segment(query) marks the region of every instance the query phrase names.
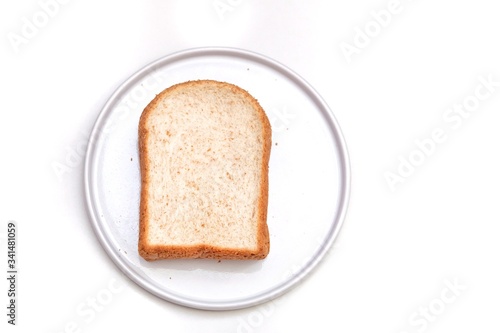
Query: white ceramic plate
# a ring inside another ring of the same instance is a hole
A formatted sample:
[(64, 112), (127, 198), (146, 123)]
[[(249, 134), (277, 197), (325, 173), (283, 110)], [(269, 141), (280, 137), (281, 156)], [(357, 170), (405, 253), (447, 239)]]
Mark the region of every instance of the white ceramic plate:
[[(85, 166), (85, 185), (87, 205), (93, 229), (106, 252), (120, 269), (132, 280), (153, 294), (170, 302), (199, 309), (224, 310), (248, 307), (273, 299), (289, 290), (306, 277), (321, 260), (331, 246), (341, 226), (346, 211), (349, 192), (349, 168), (346, 147), (336, 120), (327, 105), (311, 86), (291, 70), (266, 57), (245, 50), (220, 48), (203, 48), (184, 51), (161, 58), (140, 70), (120, 86), (105, 105), (96, 122), (89, 142)], [(137, 144), (138, 121), (143, 109), (156, 94), (173, 84), (195, 79), (211, 79), (233, 83), (245, 89), (258, 100), (270, 119), (273, 137), (269, 170), (269, 190), (268, 221), (271, 249), (267, 259), (259, 261), (223, 261), (199, 259), (147, 262), (140, 257), (137, 250), (140, 185), (140, 177)]]

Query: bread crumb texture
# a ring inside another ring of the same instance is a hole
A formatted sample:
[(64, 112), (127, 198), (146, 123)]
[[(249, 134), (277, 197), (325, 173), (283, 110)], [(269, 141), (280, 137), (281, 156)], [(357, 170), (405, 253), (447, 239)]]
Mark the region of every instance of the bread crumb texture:
[(271, 129), (267, 116), (255, 98), (246, 91), (232, 84), (209, 80), (201, 80), (181, 83), (166, 89), (155, 97), (145, 109), (139, 122), (139, 151), (141, 170), (141, 187), (139, 249), (140, 255), (147, 260), (170, 258), (264, 259), (269, 251), (269, 236), (267, 224), (268, 182), (268, 166), (271, 143)]

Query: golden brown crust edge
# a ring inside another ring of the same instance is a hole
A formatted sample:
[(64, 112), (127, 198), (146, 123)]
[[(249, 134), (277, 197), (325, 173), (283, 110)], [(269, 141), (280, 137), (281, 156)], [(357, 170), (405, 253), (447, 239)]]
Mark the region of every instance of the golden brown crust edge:
[[(141, 183), (139, 230), (138, 252), (147, 261), (162, 259), (181, 259), (194, 258), (217, 259), (246, 260), (266, 258), (270, 250), (270, 240), (267, 219), (268, 197), (269, 186), (268, 173), (270, 154), (272, 143), (272, 130), (267, 115), (256, 99), (245, 90), (231, 83), (211, 80), (196, 80), (176, 84), (160, 92), (146, 107), (141, 115), (138, 128), (139, 134), (138, 146), (140, 163)], [(183, 86), (200, 84), (209, 83), (228, 87), (232, 90), (243, 94), (258, 112), (263, 129), (263, 151), (261, 171), (262, 178), (260, 199), (258, 205), (259, 215), (259, 224), (257, 233), (258, 245), (256, 251), (222, 248), (209, 245), (185, 246), (173, 246), (151, 245), (147, 244), (147, 232), (148, 214), (146, 202), (149, 181), (146, 171), (148, 166), (145, 158), (148, 154), (146, 140), (148, 133), (145, 123), (149, 115), (163, 98), (173, 90)]]

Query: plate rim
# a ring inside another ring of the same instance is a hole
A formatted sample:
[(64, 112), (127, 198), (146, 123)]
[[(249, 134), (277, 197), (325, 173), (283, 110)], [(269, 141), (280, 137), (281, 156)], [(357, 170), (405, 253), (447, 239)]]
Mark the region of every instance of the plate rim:
[[(349, 154), (344, 136), (334, 114), (328, 105), (318, 92), (302, 77), (296, 72), (279, 62), (269, 57), (259, 53), (240, 48), (228, 47), (196, 47), (182, 50), (165, 55), (153, 61), (136, 71), (120, 84), (110, 96), (101, 109), (93, 125), (86, 151), (83, 178), (87, 213), (90, 218), (92, 228), (101, 246), (112, 261), (125, 275), (139, 286), (150, 293), (166, 301), (186, 307), (205, 310), (231, 310), (247, 308), (270, 301), (284, 294), (294, 288), (316, 269), (332, 247), (344, 223), (348, 208), (350, 197), (351, 174)], [(154, 72), (155, 68), (183, 59), (208, 55), (219, 55), (243, 58), (258, 62), (279, 71), (283, 75), (291, 79), (309, 96), (313, 98), (315, 103), (322, 106), (321, 113), (327, 116), (334, 135), (338, 152), (342, 183), (340, 187), (338, 210), (334, 216), (325, 239), (320, 248), (299, 271), (283, 283), (273, 286), (268, 290), (243, 299), (225, 301), (217, 303), (189, 299), (161, 289), (150, 281), (149, 277), (140, 276), (128, 262), (121, 258), (119, 252), (112, 246), (112, 242), (104, 231), (105, 226), (100, 221), (93, 202), (91, 185), (92, 157), (96, 151), (95, 137), (98, 142), (101, 129), (100, 125), (112, 109), (110, 107), (119, 96), (135, 81), (143, 75)]]

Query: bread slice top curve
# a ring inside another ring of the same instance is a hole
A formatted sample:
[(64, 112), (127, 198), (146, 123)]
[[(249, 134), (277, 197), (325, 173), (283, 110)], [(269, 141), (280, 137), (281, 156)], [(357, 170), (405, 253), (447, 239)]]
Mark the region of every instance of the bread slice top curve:
[(268, 189), (268, 167), (271, 145), (271, 128), (268, 118), (256, 99), (246, 91), (233, 84), (210, 80), (198, 80), (177, 84), (164, 90), (151, 101), (142, 113), (139, 124), (139, 150), (141, 174), (141, 187), (138, 253), (146, 260), (174, 258), (257, 259), (266, 258), (270, 247), (267, 219)]

